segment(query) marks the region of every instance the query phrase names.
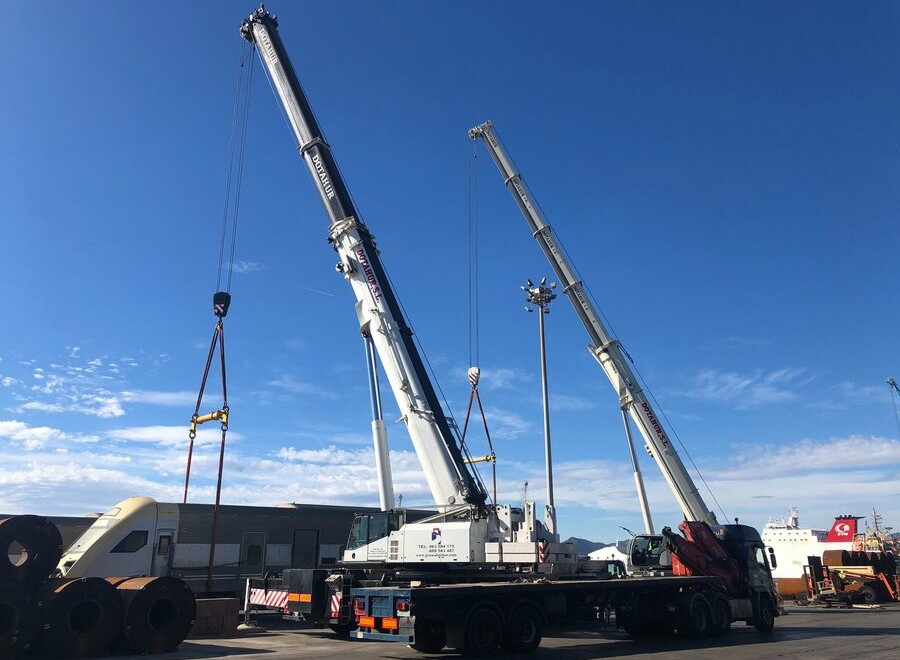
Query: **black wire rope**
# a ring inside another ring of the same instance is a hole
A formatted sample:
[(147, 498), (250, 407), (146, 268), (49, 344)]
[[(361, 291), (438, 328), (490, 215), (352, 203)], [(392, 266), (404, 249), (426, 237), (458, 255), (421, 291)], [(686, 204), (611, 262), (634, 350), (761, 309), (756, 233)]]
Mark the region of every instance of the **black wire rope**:
[(469, 317), (469, 366), (476, 366), (480, 364), (479, 309), (478, 288), (479, 281), (478, 264), (478, 250), (477, 165), (477, 144), (475, 140), (471, 140), (472, 149), (469, 161), (469, 185), (468, 194), (469, 198), (468, 219), (468, 291)]
[(244, 103), (239, 151), (238, 152), (238, 167), (233, 214), (231, 244), (227, 285), (226, 291), (230, 292), (233, 273), (237, 231), (242, 184), (248, 121), (255, 59), (252, 55), (256, 45), (251, 45), (249, 72), (244, 98)]
[(235, 145), (237, 138), (238, 117), (243, 79), (243, 70), (246, 57), (245, 53), (246, 45), (240, 45), (238, 55), (238, 65), (235, 75), (232, 120), (231, 131), (227, 153), (227, 166), (221, 229), (219, 257), (216, 275), (216, 291), (221, 290), (221, 282), (227, 233), (234, 166)]

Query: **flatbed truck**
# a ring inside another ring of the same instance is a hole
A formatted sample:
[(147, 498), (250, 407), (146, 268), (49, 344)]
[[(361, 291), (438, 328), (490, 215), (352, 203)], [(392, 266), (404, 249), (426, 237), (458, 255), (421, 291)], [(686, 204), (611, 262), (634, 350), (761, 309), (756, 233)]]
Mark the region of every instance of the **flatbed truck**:
[(764, 633), (772, 630), (777, 613), (764, 546), (756, 530), (743, 525), (722, 526), (721, 540), (740, 571), (739, 581), (713, 575), (626, 576), (623, 562), (581, 562), (582, 575), (549, 576), (538, 573), (502, 577), (462, 583), (446, 572), (385, 586), (361, 586), (350, 591), (350, 598), (358, 627), (349, 634), (356, 638), (403, 642), (422, 652), (436, 652), (448, 645), (468, 655), (484, 655), (500, 647), (512, 653), (529, 653), (539, 646), (545, 627), (576, 620), (605, 620), (605, 614), (615, 614), (615, 624), (634, 637), (669, 635), (698, 638), (725, 635), (733, 622), (744, 621)]

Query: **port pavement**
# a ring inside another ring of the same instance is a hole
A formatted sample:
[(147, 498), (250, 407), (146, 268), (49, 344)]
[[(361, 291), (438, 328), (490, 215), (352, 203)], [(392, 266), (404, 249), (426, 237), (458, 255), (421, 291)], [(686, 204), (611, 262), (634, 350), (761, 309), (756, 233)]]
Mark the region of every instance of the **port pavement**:
[[(695, 660), (705, 658), (720, 660), (726, 654), (730, 660), (765, 658), (815, 658), (819, 660), (846, 660), (849, 654), (869, 660), (895, 660), (900, 657), (900, 602), (869, 610), (788, 606), (785, 616), (777, 618), (775, 630), (770, 634), (761, 634), (742, 624), (734, 626), (729, 635), (723, 638), (702, 640), (658, 639), (636, 641), (613, 628), (605, 629), (583, 625), (562, 631), (548, 631), (537, 651), (529, 657), (535, 660), (562, 658), (581, 660), (617, 657), (658, 660), (663, 657)], [(401, 644), (371, 642), (337, 639), (329, 630), (297, 628), (297, 624), (275, 620), (263, 621), (266, 631), (228, 639), (209, 639), (187, 640), (174, 652), (165, 654), (166, 660), (209, 658), (233, 658), (243, 660), (310, 659), (334, 660), (340, 658), (416, 658), (459, 657), (458, 653), (448, 649), (440, 654), (421, 654)], [(497, 653), (496, 658), (511, 657)]]

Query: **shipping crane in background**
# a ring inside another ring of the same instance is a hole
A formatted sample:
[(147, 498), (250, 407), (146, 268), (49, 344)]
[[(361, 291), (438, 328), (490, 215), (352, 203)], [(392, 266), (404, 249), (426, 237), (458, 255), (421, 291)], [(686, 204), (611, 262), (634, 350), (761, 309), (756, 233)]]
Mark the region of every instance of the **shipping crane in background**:
[[(241, 36), (256, 47), (296, 139), (301, 156), (309, 170), (329, 219), (329, 241), (340, 259), (336, 267), (352, 288), (360, 330), (367, 348), (374, 411), (380, 417), (374, 365), (378, 360), (387, 378), (439, 513), (435, 517), (405, 524), (402, 512), (392, 511), (359, 517), (354, 523), (343, 559), (345, 564), (390, 563), (541, 565), (549, 571), (564, 565), (575, 566), (575, 545), (556, 543), (553, 534), (536, 518), (534, 502), (527, 502), (523, 510), (516, 506), (489, 503), (487, 491), (477, 473), (469, 469), (473, 460), (457, 437), (456, 426), (445, 414), (395, 292), (389, 280), (373, 236), (359, 214), (281, 41), (275, 18), (261, 6), (241, 25)], [(375, 433), (376, 456), (388, 457), (383, 432)]]

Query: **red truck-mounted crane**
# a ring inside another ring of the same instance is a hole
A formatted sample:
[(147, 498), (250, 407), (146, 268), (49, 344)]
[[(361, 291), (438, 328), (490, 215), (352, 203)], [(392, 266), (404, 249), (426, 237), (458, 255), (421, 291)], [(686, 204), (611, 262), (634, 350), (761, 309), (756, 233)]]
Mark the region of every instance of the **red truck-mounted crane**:
[[(684, 515), (684, 521), (678, 526), (683, 535), (676, 534), (668, 527), (663, 529), (662, 537), (672, 553), (672, 568), (675, 575), (713, 575), (722, 579), (731, 593), (747, 593), (748, 578), (753, 587), (753, 617), (762, 628), (770, 627), (775, 613), (775, 590), (766, 554), (759, 549), (755, 561), (763, 571), (747, 573), (746, 542), (759, 539), (758, 532), (742, 525), (720, 525), (711, 509), (705, 503), (654, 409), (650, 399), (643, 390), (619, 341), (607, 330), (598, 310), (523, 179), (496, 133), (492, 122), (488, 121), (471, 129), (468, 133), (473, 140), (481, 138), (541, 249), (589, 336), (588, 351), (602, 368), (617, 393), (630, 448), (631, 440), (629, 417), (638, 428), (645, 442), (645, 448), (657, 464)], [(653, 532), (639, 469), (632, 449), (638, 495), (648, 536)]]

